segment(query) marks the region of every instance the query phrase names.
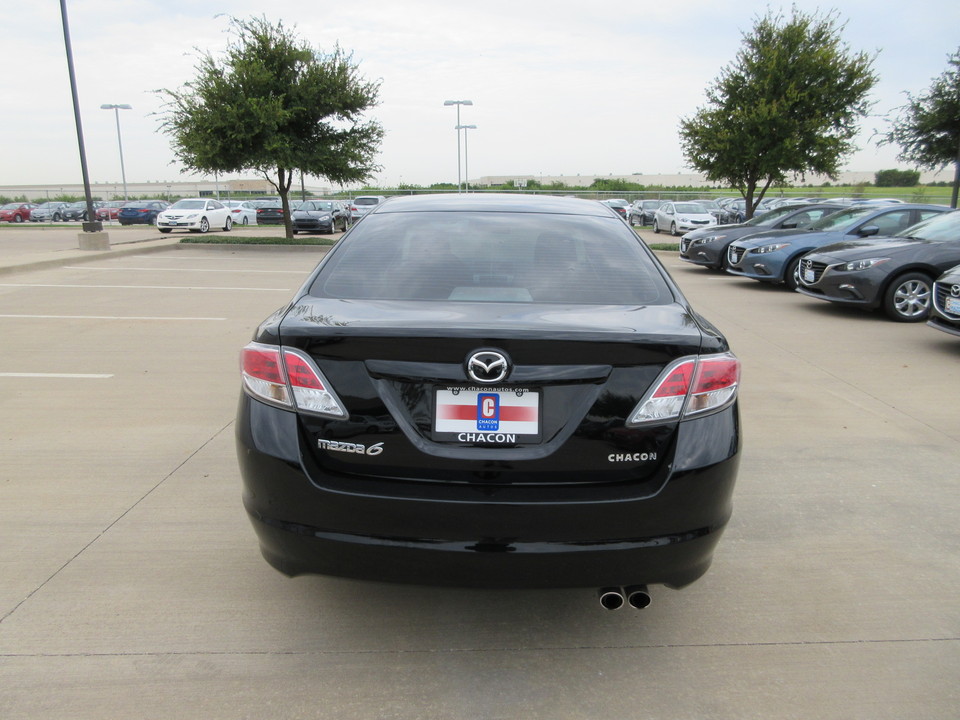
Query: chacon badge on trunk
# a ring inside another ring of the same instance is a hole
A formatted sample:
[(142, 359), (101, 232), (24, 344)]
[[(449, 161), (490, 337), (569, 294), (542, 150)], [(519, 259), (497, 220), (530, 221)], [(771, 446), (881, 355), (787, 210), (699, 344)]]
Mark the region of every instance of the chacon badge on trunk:
[(488, 384), (502, 382), (508, 375), (511, 368), (509, 359), (504, 353), (493, 350), (477, 350), (466, 359), (465, 369), (469, 378), (479, 383)]

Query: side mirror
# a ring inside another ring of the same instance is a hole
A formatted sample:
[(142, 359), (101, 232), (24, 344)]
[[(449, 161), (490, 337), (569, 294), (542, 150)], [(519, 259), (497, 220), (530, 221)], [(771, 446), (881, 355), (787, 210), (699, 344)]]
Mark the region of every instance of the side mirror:
[(867, 237), (879, 234), (880, 230), (879, 226), (875, 225), (869, 225), (861, 228), (858, 233), (862, 237)]
[(788, 222), (781, 225), (782, 230), (783, 229), (794, 229), (798, 227), (798, 223), (794, 221), (790, 222)]

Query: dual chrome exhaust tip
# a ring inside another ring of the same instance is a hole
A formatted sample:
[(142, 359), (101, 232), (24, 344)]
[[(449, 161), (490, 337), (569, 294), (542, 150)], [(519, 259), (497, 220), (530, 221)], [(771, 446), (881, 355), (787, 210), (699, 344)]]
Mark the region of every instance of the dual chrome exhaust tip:
[(598, 590), (598, 596), (602, 607), (608, 610), (618, 610), (626, 604), (635, 609), (642, 609), (650, 606), (651, 598), (647, 585), (634, 585), (622, 588), (618, 587), (605, 587)]

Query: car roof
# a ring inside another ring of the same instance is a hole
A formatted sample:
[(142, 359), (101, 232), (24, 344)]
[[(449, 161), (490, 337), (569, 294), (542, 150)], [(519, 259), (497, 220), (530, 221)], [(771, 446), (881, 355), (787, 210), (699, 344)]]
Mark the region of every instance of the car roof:
[(502, 212), (564, 214), (619, 218), (614, 211), (604, 204), (585, 199), (539, 195), (494, 193), (490, 194), (465, 193), (461, 194), (442, 194), (392, 197), (372, 211), (376, 213), (445, 211)]

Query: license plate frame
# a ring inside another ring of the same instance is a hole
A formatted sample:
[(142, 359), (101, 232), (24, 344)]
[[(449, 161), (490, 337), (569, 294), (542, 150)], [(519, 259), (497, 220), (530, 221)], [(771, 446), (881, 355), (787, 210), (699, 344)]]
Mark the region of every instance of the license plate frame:
[(542, 409), (543, 399), (541, 390), (528, 388), (498, 387), (493, 388), (438, 386), (433, 390), (433, 408), (432, 429), (434, 441), (467, 445), (487, 445), (508, 446), (540, 443), (542, 436), (543, 416)]

